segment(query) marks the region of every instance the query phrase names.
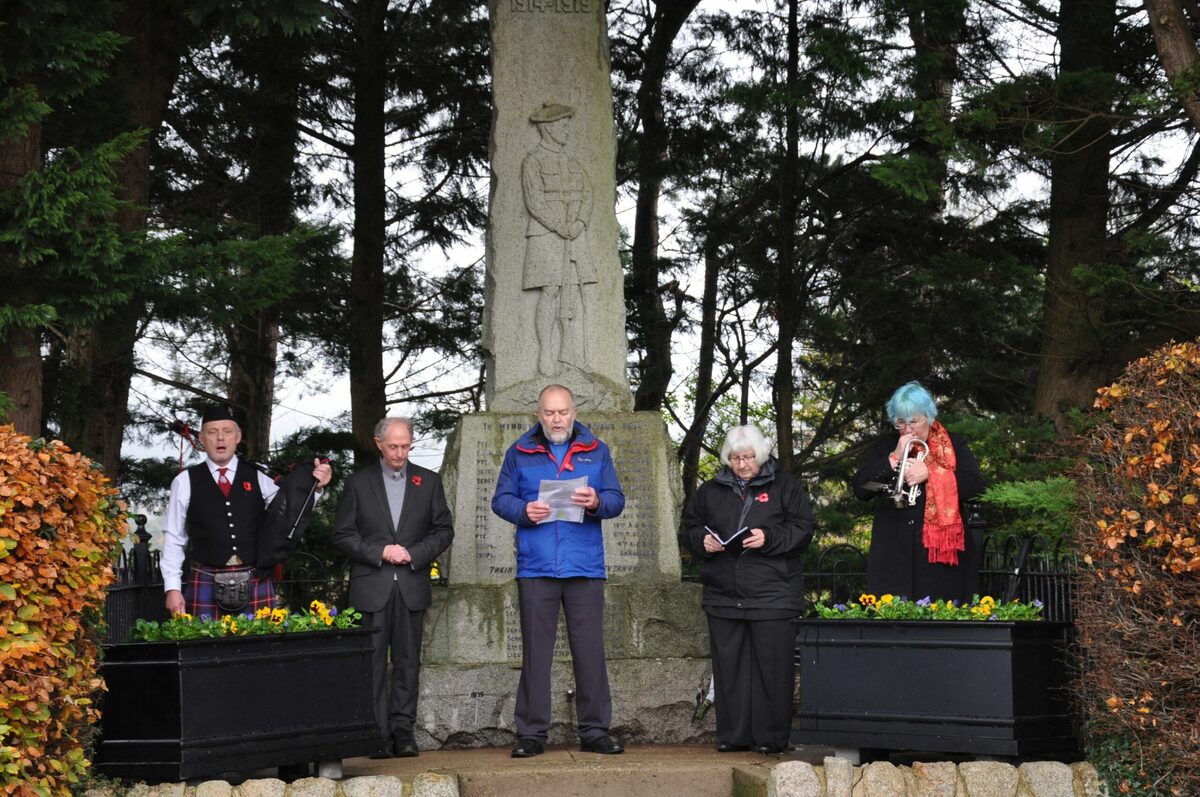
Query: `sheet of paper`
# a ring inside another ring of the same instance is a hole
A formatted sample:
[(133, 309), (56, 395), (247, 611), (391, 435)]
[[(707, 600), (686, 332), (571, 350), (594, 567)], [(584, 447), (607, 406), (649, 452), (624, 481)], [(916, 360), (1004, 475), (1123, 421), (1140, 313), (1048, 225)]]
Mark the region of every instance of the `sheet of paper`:
[(550, 515), (538, 524), (552, 521), (583, 522), (583, 507), (571, 503), (571, 496), (575, 489), (587, 486), (587, 476), (565, 480), (541, 480), (539, 487), (538, 500), (549, 504), (551, 509)]

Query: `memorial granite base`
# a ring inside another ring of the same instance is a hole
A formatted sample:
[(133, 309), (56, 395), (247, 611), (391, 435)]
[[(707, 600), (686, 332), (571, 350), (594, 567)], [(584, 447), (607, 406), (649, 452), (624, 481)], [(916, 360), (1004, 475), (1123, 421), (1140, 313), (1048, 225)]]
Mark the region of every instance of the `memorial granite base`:
[[(690, 719), (698, 689), (707, 687), (710, 670), (707, 629), (700, 606), (700, 587), (694, 584), (642, 585), (608, 583), (606, 588), (605, 637), (614, 710), (613, 732), (623, 734), (626, 742), (684, 743), (711, 739), (712, 722), (693, 724)], [(417, 739), (425, 746), (507, 744), (514, 738), (513, 705), (522, 654), (515, 583), (503, 585), (435, 589), (433, 606), (427, 612)], [(551, 743), (575, 740), (570, 655), (561, 616), (552, 684), (554, 713)]]
[[(516, 741), (513, 712), (520, 665), (495, 664), (472, 667), (423, 665), (417, 740), (423, 749), (446, 747), (509, 747)], [(708, 683), (709, 669), (707, 660), (670, 658), (650, 660), (609, 660), (608, 667), (613, 697), (613, 720), (609, 731), (626, 744), (676, 744), (712, 742), (715, 716), (710, 711), (702, 722), (692, 722), (697, 686)], [(576, 745), (578, 738), (573, 699), (574, 682), (570, 662), (557, 661), (552, 670), (553, 715), (547, 743)]]

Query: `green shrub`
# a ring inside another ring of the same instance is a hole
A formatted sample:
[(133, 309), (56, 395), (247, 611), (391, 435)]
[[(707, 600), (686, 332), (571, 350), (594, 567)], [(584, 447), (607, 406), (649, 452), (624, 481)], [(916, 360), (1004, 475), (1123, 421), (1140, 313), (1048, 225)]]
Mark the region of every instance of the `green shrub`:
[(1073, 519), (1076, 506), (1076, 483), (1066, 476), (1053, 476), (1045, 479), (1002, 482), (990, 486), (980, 498), (983, 502), (1003, 510), (1009, 519), (1006, 531), (1023, 535), (1035, 534), (1043, 538), (1047, 547), (1052, 547), (1061, 542), (1070, 542), (1074, 523)]

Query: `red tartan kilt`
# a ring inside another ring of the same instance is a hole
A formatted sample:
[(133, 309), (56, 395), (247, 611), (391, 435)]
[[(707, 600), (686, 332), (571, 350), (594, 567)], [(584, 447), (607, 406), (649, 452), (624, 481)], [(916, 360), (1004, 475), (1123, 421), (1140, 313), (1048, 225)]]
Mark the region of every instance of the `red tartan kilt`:
[(184, 594), (187, 612), (196, 618), (207, 616), (212, 619), (219, 619), (222, 615), (231, 613), (222, 611), (215, 603), (213, 597), (213, 574), (219, 572), (251, 571), (250, 601), (245, 608), (233, 614), (253, 613), (262, 608), (273, 608), (275, 604), (274, 581), (270, 574), (261, 578), (255, 568), (243, 566), (215, 567), (194, 564), (191, 575), (184, 587)]

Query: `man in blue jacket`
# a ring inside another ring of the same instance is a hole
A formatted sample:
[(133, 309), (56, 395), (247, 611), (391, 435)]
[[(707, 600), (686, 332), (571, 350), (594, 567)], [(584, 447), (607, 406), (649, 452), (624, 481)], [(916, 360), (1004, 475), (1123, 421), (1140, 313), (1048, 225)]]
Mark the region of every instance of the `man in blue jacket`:
[[(607, 446), (577, 420), (573, 393), (562, 385), (549, 385), (539, 393), (537, 423), (507, 450), (492, 501), (493, 512), (516, 526), (516, 564), (523, 657), (515, 709), (518, 742), (511, 755), (522, 759), (543, 753), (551, 718), (551, 671), (560, 603), (563, 607), (573, 663), (580, 747), (585, 752), (620, 754), (624, 748), (607, 734), (611, 720), (611, 700), (603, 641), (604, 582), (606, 577), (601, 521), (618, 516), (626, 503)], [(554, 519), (567, 514), (539, 498), (542, 482), (586, 478), (586, 486), (574, 488), (569, 503), (581, 509), (578, 519)]]

